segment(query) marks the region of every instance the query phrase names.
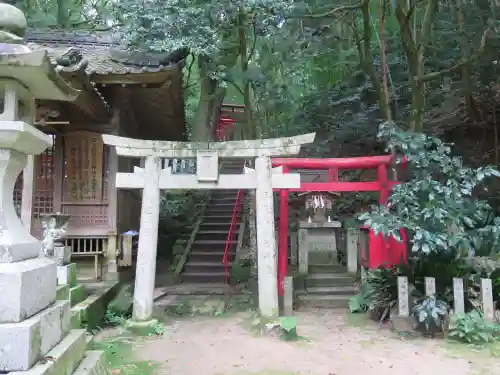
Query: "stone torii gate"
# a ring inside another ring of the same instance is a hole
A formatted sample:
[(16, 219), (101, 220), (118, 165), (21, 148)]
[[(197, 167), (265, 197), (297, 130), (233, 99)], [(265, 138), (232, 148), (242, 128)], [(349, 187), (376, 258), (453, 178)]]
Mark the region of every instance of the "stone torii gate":
[[(300, 174), (283, 174), (282, 170), (271, 170), (271, 156), (281, 156), (298, 154), (301, 146), (313, 142), (316, 133), (312, 133), (292, 137), (273, 139), (221, 142), (177, 142), (141, 140), (103, 134), (104, 143), (115, 147), (117, 154), (126, 157), (145, 158), (144, 168), (135, 168), (133, 173), (116, 173), (116, 187), (124, 189), (143, 189), (135, 286), (133, 316), (129, 324), (146, 326), (155, 322), (152, 318), (159, 216), (160, 189), (256, 189), (256, 200), (259, 308), (264, 316), (272, 317), (279, 314), (277, 286), (277, 251), (274, 222), (273, 188), (300, 188)], [(255, 169), (240, 175), (219, 175), (219, 158), (255, 158)], [(162, 169), (162, 158), (197, 158), (197, 175), (172, 175), (170, 168)]]

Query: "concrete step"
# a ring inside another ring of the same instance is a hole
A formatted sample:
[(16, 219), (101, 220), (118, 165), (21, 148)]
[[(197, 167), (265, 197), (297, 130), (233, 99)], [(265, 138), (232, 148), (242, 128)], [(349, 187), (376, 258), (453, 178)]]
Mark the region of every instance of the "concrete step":
[(90, 350), (85, 352), (85, 356), (80, 364), (72, 375), (107, 375), (105, 352), (104, 351)]
[(322, 287), (308, 287), (304, 290), (297, 290), (297, 294), (300, 295), (306, 294), (313, 295), (331, 295), (344, 296), (342, 295), (352, 296), (358, 292), (358, 288), (351, 286), (324, 286)]
[(318, 273), (341, 273), (345, 274), (347, 270), (347, 267), (343, 265), (339, 264), (309, 264), (309, 274)]
[[(42, 375), (65, 374), (72, 374), (80, 363), (84, 355), (87, 346), (86, 335), (86, 330), (82, 329), (70, 331), (68, 335), (57, 345), (46, 354), (44, 358), (37, 363), (30, 369), (26, 371), (21, 371), (9, 372), (9, 375)], [(45, 359), (50, 357), (50, 360)]]
[[(222, 223), (214, 222), (216, 223), (210, 222), (203, 222), (200, 224), (199, 231), (225, 231), (227, 234), (231, 225), (231, 221), (229, 220), (228, 222)], [(238, 220), (233, 227), (233, 228), (237, 228), (239, 231), (239, 227), (240, 223)]]
[[(218, 262), (222, 262), (223, 256), (224, 256), (224, 252), (223, 251), (217, 252), (209, 252), (197, 251), (199, 252), (192, 251), (189, 256), (188, 261), (189, 262), (193, 261), (194, 262), (212, 262), (210, 263)], [(228, 258), (229, 260), (233, 260), (235, 256), (235, 252), (228, 252)]]
[(190, 272), (182, 274), (182, 279), (184, 283), (224, 283), (226, 280), (226, 276), (224, 271), (222, 272)]
[(354, 283), (354, 279), (351, 277), (346, 275), (335, 273), (318, 273), (309, 275), (305, 279), (305, 284), (306, 288), (320, 287), (337, 286), (352, 286)]
[[(229, 227), (227, 231), (206, 231), (204, 230), (200, 231), (196, 234), (195, 241), (204, 241), (208, 240), (227, 241), (229, 234)], [(231, 233), (231, 239), (233, 240), (237, 240), (238, 236), (238, 232), (237, 228), (233, 225), (233, 230)]]
[[(222, 208), (214, 206), (215, 207), (207, 207), (205, 211), (204, 212), (204, 217), (207, 216), (222, 216), (227, 217), (231, 220), (233, 216), (234, 212), (234, 206), (232, 206), (222, 207)], [(236, 213), (237, 217), (241, 216), (240, 215), (240, 213)]]
[[(222, 258), (217, 262), (198, 262), (188, 261), (185, 265), (183, 270), (184, 274), (195, 273), (216, 273), (225, 271), (225, 266), (222, 262)], [(231, 262), (228, 263), (229, 267), (231, 266)]]
[(229, 196), (225, 197), (212, 197), (210, 201), (209, 200), (209, 205), (230, 205), (234, 206), (234, 205), (236, 202), (236, 196)]
[[(232, 212), (228, 212), (223, 214), (219, 213), (213, 214), (214, 213), (210, 214), (205, 213), (202, 217), (202, 222), (204, 223), (221, 224), (226, 224), (230, 225), (232, 220), (233, 214)], [(241, 215), (237, 215), (236, 217), (236, 221), (238, 224), (241, 220)]]
[[(202, 251), (205, 252), (224, 252), (226, 247), (226, 240), (214, 241), (202, 240), (204, 241), (194, 241), (191, 248), (191, 251), (196, 252)], [(237, 245), (237, 241), (229, 241), (229, 251), (235, 251)]]
[(296, 300), (298, 307), (306, 307), (329, 308), (348, 308), (349, 300), (350, 296), (346, 295), (340, 295), (342, 296), (334, 295), (323, 295), (307, 294), (302, 295), (298, 295)]

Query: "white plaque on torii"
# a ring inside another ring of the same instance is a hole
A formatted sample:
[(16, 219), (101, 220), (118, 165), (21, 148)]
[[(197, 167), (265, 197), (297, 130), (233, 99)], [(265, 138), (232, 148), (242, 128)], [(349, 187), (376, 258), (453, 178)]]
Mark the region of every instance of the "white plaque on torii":
[(198, 181), (203, 182), (216, 182), (219, 176), (218, 165), (218, 154), (217, 150), (197, 150), (197, 157), (196, 176)]

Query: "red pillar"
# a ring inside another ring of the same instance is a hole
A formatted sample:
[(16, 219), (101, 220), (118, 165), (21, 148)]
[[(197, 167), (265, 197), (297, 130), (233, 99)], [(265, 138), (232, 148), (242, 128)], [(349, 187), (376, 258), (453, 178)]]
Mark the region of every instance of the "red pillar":
[[(284, 189), (280, 191), (279, 219), (278, 244), (278, 295), (282, 297), (284, 293), (283, 282), (287, 272), (288, 250), (288, 204), (289, 206), (288, 197), (288, 190)], [(283, 173), (288, 173), (289, 171), (288, 167), (283, 166)]]
[(378, 166), (377, 175), (378, 173), (378, 181), (380, 185), (380, 189), (379, 202), (381, 204), (387, 204), (387, 202), (389, 195), (389, 191), (390, 187), (388, 182), (388, 178), (387, 165), (383, 164), (382, 164)]

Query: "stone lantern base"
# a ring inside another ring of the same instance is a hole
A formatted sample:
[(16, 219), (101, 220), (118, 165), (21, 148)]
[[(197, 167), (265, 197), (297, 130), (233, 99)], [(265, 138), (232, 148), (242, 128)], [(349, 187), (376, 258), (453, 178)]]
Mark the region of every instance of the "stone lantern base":
[(26, 46), (22, 45), (23, 37), (27, 24), (23, 12), (10, 5), (0, 2), (0, 99), (3, 103), (3, 110), (0, 116), (0, 373), (36, 375), (105, 374), (103, 352), (85, 352), (88, 344), (86, 330), (70, 330), (70, 300), (56, 301), (57, 265), (52, 259), (38, 257), (42, 244), (29, 233), (18, 217), (13, 203), (13, 193), (15, 181), (26, 165), (28, 155), (39, 155), (52, 143), (52, 139), (31, 125), (35, 114), (35, 99), (62, 100), (73, 100), (78, 93), (66, 84), (53, 68), (46, 53), (42, 51), (33, 52)]

